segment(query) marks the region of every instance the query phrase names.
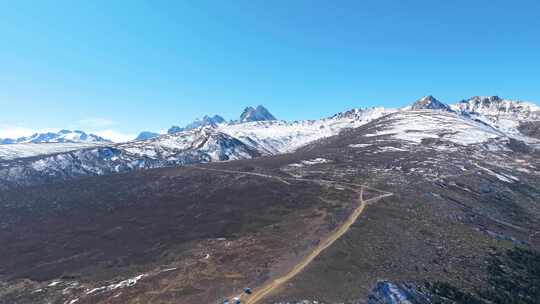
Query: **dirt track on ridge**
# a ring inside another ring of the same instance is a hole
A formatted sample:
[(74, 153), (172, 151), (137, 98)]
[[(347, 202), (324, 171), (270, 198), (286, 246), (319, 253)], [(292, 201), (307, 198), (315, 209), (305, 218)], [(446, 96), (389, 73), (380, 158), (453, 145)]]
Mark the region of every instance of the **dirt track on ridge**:
[[(345, 187), (357, 192), (359, 195), (359, 205), (349, 216), (346, 221), (321, 242), (306, 256), (298, 263), (291, 268), (288, 272), (281, 276), (270, 281), (259, 288), (255, 288), (252, 294), (245, 297), (244, 304), (253, 304), (257, 303), (297, 275), (303, 270), (318, 256), (327, 248), (331, 245), (348, 231), (362, 213), (368, 204), (385, 197), (393, 195), (392, 193), (387, 192), (362, 185), (347, 183), (342, 183), (326, 180), (314, 180), (298, 178), (288, 178), (280, 177), (258, 173), (227, 170), (212, 169), (208, 168), (194, 167), (198, 169), (227, 173), (242, 174), (277, 179), (288, 184), (287, 180), (305, 181), (321, 183), (328, 183)], [(384, 193), (376, 197), (366, 200), (363, 199), (363, 194), (364, 188), (369, 188)], [(359, 190), (350, 186), (356, 186), (360, 188)], [(236, 296), (242, 298), (245, 294)]]

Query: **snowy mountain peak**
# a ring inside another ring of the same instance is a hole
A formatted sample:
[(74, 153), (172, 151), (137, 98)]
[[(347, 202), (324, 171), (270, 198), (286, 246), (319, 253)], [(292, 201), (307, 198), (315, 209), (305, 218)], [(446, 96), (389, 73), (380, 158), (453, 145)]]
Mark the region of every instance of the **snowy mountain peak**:
[(224, 118), (222, 116), (218, 115), (214, 115), (214, 116), (210, 118), (211, 117), (205, 116), (206, 117), (210, 119), (215, 123), (217, 123), (217, 124), (226, 122)]
[(418, 110), (427, 109), (436, 110), (451, 111), (451, 108), (447, 105), (445, 103), (441, 102), (429, 94), (428, 96), (425, 96), (418, 100), (414, 103), (413, 104), (410, 109), (413, 110)]
[(180, 127), (175, 125), (170, 127), (167, 132), (167, 134), (172, 134), (180, 132), (185, 131), (196, 129), (202, 127), (208, 126), (217, 127), (217, 125), (224, 123), (226, 123), (225, 119), (219, 115), (210, 116), (206, 115), (201, 118), (198, 118), (184, 127)]
[(202, 117), (204, 118), (199, 118), (187, 125), (182, 129), (186, 130), (190, 130), (205, 126), (209, 126), (216, 127), (217, 125), (225, 122), (224, 118), (218, 115), (215, 115), (211, 117), (207, 115), (206, 115)]
[(57, 132), (36, 133), (32, 135), (24, 137), (14, 138), (10, 138), (0, 139), (0, 144), (7, 144), (30, 143), (75, 143), (98, 142), (112, 142), (109, 140), (94, 134), (88, 134), (82, 131), (78, 130), (73, 131), (64, 129)]
[(245, 108), (240, 117), (239, 121), (241, 122), (245, 122), (264, 121), (276, 120), (276, 119), (266, 108), (261, 105), (260, 105), (255, 108), (254, 108), (250, 106)]

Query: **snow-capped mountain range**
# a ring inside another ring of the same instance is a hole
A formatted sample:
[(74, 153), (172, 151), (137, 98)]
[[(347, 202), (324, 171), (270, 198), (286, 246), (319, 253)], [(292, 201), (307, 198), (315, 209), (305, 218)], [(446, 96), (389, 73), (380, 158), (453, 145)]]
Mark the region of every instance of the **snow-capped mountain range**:
[(32, 143), (70, 143), (93, 142), (109, 143), (112, 141), (109, 140), (94, 134), (88, 134), (82, 131), (78, 130), (70, 131), (72, 130), (61, 130), (58, 132), (36, 133), (32, 135), (24, 137), (14, 138), (8, 138), (0, 139), (0, 144), (9, 144)]
[(490, 143), (490, 147), (497, 149), (497, 140), (516, 139), (533, 148), (539, 145), (539, 140), (520, 132), (520, 124), (537, 122), (540, 115), (539, 107), (530, 103), (506, 100), (495, 97), (474, 97), (450, 106), (443, 103), (431, 96), (426, 96), (404, 109), (387, 109), (383, 108), (355, 109), (318, 120), (297, 121), (291, 122), (278, 120), (262, 106), (246, 108), (238, 120), (229, 122), (217, 115), (212, 117), (206, 116), (179, 130), (155, 137), (144, 138), (120, 144), (102, 144), (96, 147), (71, 148), (66, 150), (42, 151), (34, 153), (6, 153), (0, 148), (0, 184), (23, 184), (90, 175), (99, 175), (141, 169), (250, 158), (291, 152), (314, 141), (336, 135), (345, 129), (367, 125), (376, 120), (373, 136), (390, 135), (412, 144), (420, 144), (426, 139), (463, 145)]
[(517, 135), (521, 133), (519, 130), (521, 125), (527, 122), (531, 122), (535, 123), (540, 121), (540, 107), (532, 103), (520, 101), (505, 100), (497, 96), (490, 96), (488, 97), (475, 97), (461, 101), (451, 106), (453, 110), (462, 114), (470, 116), (476, 119), (481, 120), (505, 132)]
[[(206, 126), (216, 127), (223, 124), (235, 124), (248, 122), (277, 120), (263, 105), (259, 105), (256, 107), (249, 106), (244, 109), (238, 120), (227, 122), (222, 116), (218, 115), (210, 116), (206, 115), (201, 118), (198, 118), (192, 122), (183, 127), (176, 125), (171, 126), (167, 131), (167, 134), (172, 134), (184, 131), (187, 131)], [(160, 135), (157, 133), (145, 131), (140, 133), (136, 140), (155, 138)]]

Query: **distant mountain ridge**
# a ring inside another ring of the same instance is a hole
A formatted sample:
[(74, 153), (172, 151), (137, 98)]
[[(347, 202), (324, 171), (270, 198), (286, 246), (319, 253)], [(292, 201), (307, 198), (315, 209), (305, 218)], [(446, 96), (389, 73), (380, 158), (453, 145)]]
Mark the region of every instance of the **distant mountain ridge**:
[[(221, 124), (227, 124), (227, 122), (222, 116), (215, 114), (217, 115), (210, 116), (206, 115), (201, 118), (198, 118), (192, 122), (183, 127), (178, 126), (176, 125), (172, 126), (168, 129), (167, 134), (173, 134), (179, 132), (192, 130), (197, 128), (209, 126), (212, 127), (216, 127)], [(255, 108), (251, 106), (246, 107), (241, 114), (238, 120), (229, 122), (232, 123), (239, 123), (261, 121), (271, 121), (276, 119), (264, 106), (260, 105)]]
[(192, 122), (183, 127), (175, 126), (170, 127), (167, 132), (167, 134), (173, 134), (178, 132), (187, 131), (202, 127), (209, 126), (215, 127), (219, 124), (223, 123), (227, 123), (225, 119), (219, 115), (215, 115), (211, 116), (206, 115), (201, 118), (198, 118)]
[(509, 115), (515, 115), (522, 119), (531, 118), (532, 117), (537, 118), (540, 113), (540, 107), (532, 103), (523, 101), (519, 101), (503, 99), (497, 96), (476, 96), (469, 99), (461, 101), (452, 106), (455, 109), (464, 112), (475, 113), (495, 117)]
[(78, 143), (99, 142), (108, 143), (112, 142), (112, 141), (99, 136), (94, 134), (88, 134), (82, 131), (78, 130), (73, 131), (64, 129), (57, 132), (36, 133), (32, 135), (24, 137), (14, 138), (8, 138), (0, 139), (0, 144), (7, 144), (30, 143)]

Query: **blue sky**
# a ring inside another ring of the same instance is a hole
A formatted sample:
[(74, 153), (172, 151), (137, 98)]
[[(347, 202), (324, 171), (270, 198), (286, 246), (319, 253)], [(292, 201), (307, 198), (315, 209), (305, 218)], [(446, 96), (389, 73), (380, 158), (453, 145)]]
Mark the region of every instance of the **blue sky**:
[(289, 120), (318, 118), (355, 107), (383, 106), (390, 107), (403, 106), (424, 95), (431, 94), (446, 102), (452, 102), (475, 95), (497, 95), (508, 98), (540, 101), (540, 1), (459, 0), (451, 1), (416, 0), (310, 1), (248, 0), (216, 1), (22, 1), (0, 0), (0, 137), (45, 129), (74, 128), (99, 132), (113, 136), (131, 136), (142, 130), (160, 131), (174, 124), (184, 124), (196, 117), (218, 113), (229, 119), (236, 118), (246, 105), (264, 104), (276, 117)]

